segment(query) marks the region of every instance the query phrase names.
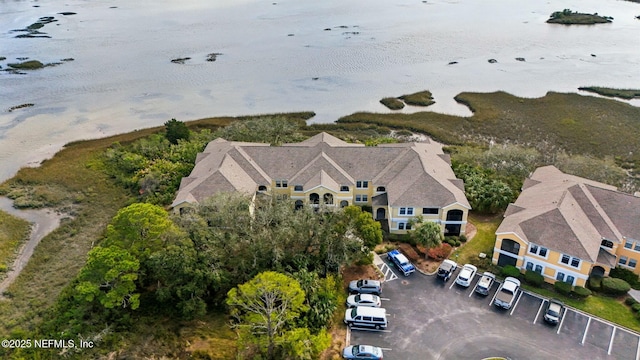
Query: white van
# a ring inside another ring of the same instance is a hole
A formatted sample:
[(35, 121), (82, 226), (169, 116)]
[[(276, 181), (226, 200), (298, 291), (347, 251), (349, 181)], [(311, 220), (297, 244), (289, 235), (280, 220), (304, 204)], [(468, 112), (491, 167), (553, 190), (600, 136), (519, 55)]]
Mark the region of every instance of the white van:
[(378, 308), (358, 306), (350, 309), (346, 309), (344, 321), (348, 326), (365, 327), (370, 327), (378, 329), (385, 329), (387, 325), (386, 309), (382, 308)]

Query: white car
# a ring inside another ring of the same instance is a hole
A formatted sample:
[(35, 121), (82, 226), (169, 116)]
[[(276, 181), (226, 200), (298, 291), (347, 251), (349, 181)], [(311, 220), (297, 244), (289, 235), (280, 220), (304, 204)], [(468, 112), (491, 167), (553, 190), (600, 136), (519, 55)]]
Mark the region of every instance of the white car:
[(358, 294), (356, 295), (351, 295), (347, 298), (346, 302), (346, 306), (349, 308), (360, 306), (375, 307), (381, 307), (381, 300), (379, 296), (370, 294)]
[(466, 287), (470, 286), (471, 282), (473, 279), (477, 271), (477, 267), (473, 265), (469, 264), (465, 264), (462, 268), (455, 281), (456, 283), (457, 284), (461, 286)]

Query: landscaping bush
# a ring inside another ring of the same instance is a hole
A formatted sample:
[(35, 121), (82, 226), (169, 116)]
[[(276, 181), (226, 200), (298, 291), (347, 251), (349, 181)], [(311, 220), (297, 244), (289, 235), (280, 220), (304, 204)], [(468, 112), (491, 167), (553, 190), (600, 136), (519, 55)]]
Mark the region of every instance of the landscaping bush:
[(502, 269), (501, 274), (506, 277), (513, 277), (518, 278), (521, 274), (520, 270), (514, 266), (510, 265), (507, 265)]
[(615, 278), (621, 279), (627, 282), (631, 287), (635, 288), (640, 286), (640, 282), (638, 276), (633, 272), (627, 269), (619, 267), (615, 267), (617, 268), (611, 269), (609, 276)]
[(544, 279), (543, 275), (537, 272), (533, 271), (526, 271), (524, 275), (524, 280), (529, 284), (534, 286), (539, 287), (544, 283)]
[(572, 289), (572, 285), (569, 283), (564, 282), (560, 281), (556, 281), (554, 284), (554, 289), (559, 293), (563, 295), (568, 295), (570, 294)]
[(459, 236), (459, 241), (463, 243), (466, 243), (468, 239), (467, 238), (464, 234), (463, 234)]
[(439, 246), (434, 248), (432, 248), (427, 251), (427, 255), (428, 257), (438, 261), (446, 259), (449, 255), (451, 253), (452, 249), (451, 245), (444, 243)]
[(361, 266), (365, 265), (369, 265), (373, 263), (373, 259), (374, 257), (373, 253), (369, 252), (371, 253), (366, 254), (356, 261), (356, 265)]
[(630, 290), (631, 286), (627, 282), (622, 279), (616, 278), (606, 277), (602, 279), (602, 289), (605, 293), (613, 296), (617, 296), (626, 294)]
[(571, 294), (578, 298), (586, 298), (592, 294), (591, 290), (588, 289), (581, 286), (575, 286)]
[(632, 304), (631, 308), (635, 313), (640, 312), (640, 303), (637, 303), (633, 305)]
[(636, 300), (632, 297), (627, 297), (625, 300), (625, 304), (629, 306), (634, 306), (632, 305), (638, 304), (638, 301)]
[(602, 286), (602, 277), (598, 276), (591, 276), (588, 281), (588, 287), (592, 290), (596, 291), (600, 291)]

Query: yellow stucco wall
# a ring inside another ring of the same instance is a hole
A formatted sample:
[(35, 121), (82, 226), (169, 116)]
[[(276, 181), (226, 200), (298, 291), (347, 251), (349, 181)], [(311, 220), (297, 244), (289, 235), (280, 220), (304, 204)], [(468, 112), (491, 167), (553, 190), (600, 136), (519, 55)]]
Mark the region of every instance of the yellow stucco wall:
[[(626, 240), (623, 239), (621, 243), (617, 246), (616, 253), (617, 257), (616, 261), (618, 262), (623, 256), (627, 258), (627, 262), (626, 265), (618, 265), (621, 267), (632, 271), (635, 273), (640, 275), (640, 251), (634, 250), (636, 244), (640, 242), (640, 241), (632, 240), (633, 244), (631, 249), (625, 248), (625, 244)], [(637, 265), (633, 268), (628, 266), (630, 259), (636, 259)]]

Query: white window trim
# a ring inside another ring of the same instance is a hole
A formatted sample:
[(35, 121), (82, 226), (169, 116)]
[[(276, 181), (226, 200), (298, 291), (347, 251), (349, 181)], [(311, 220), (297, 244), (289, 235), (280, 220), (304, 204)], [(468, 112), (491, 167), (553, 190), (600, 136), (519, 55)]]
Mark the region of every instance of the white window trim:
[[(530, 243), (528, 248), (527, 250), (527, 254), (530, 255), (534, 255), (544, 259), (548, 259), (549, 253), (550, 253), (550, 249), (543, 246), (531, 243)], [(544, 256), (539, 255), (540, 251), (542, 248), (546, 249), (546, 255)], [(536, 252), (531, 252), (531, 249), (533, 245), (537, 246), (537, 248), (538, 248)]]
[[(356, 188), (359, 189), (368, 189), (370, 184), (370, 181), (368, 180), (357, 180), (356, 183)], [(365, 181), (367, 186), (365, 188)], [(360, 183), (360, 186), (358, 186), (358, 183)]]
[(523, 259), (523, 266), (519, 268), (526, 270), (526, 263), (531, 261), (534, 265), (539, 264), (546, 268), (550, 268), (556, 271), (553, 276), (549, 276), (543, 273), (542, 275), (547, 278), (555, 280), (555, 275), (557, 272), (561, 272), (565, 273), (565, 276), (570, 275), (574, 277), (574, 286), (575, 284), (575, 280), (580, 279), (588, 280), (588, 275), (584, 275), (580, 273), (572, 271), (576, 268), (559, 267), (551, 263), (543, 262), (536, 258), (525, 256)]
[[(568, 267), (576, 269), (580, 269), (582, 266), (582, 259), (572, 256), (568, 254), (561, 253), (561, 255), (559, 258), (558, 263), (559, 265)], [(566, 264), (562, 262), (562, 259), (565, 255), (569, 257), (569, 261)], [(572, 263), (574, 259), (577, 259), (578, 261), (578, 266), (573, 266)]]

